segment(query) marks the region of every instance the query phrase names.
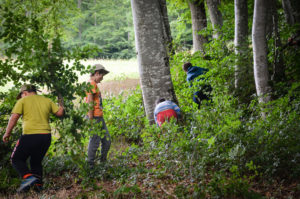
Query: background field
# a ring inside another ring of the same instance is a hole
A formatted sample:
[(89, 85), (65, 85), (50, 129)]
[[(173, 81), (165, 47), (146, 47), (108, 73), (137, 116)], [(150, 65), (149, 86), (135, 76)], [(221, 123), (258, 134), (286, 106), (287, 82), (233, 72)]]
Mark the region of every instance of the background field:
[[(87, 67), (89, 65), (93, 66), (95, 64), (99, 63), (103, 65), (110, 73), (105, 76), (103, 80), (100, 84), (101, 89), (104, 95), (104, 97), (108, 95), (115, 94), (117, 94), (123, 90), (134, 88), (139, 84), (139, 77), (137, 60), (136, 59), (132, 59), (130, 60), (90, 60), (82, 61), (81, 63), (85, 66)], [(5, 86), (0, 88), (0, 92), (4, 92), (13, 87), (13, 83), (9, 83)], [(89, 78), (89, 74), (85, 74), (87, 75), (83, 75), (79, 76), (79, 82), (87, 81)]]

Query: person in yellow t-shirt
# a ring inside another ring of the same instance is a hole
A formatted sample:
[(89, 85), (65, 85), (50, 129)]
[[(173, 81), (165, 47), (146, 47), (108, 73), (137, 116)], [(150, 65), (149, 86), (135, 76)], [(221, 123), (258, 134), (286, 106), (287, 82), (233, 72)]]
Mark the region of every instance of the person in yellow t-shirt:
[[(49, 117), (51, 113), (59, 117), (64, 114), (64, 109), (61, 102), (59, 107), (50, 99), (43, 96), (37, 95), (37, 90), (34, 85), (26, 84), (21, 87), (21, 90), (17, 98), (18, 100), (14, 107), (8, 124), (3, 139), (4, 142), (8, 142), (12, 131), (21, 115), (22, 117), (22, 124), (23, 132), (14, 149), (11, 156), (11, 161), (13, 166), (17, 171), (23, 180), (17, 192), (23, 192), (28, 191), (30, 187), (34, 187), (39, 190), (42, 188), (42, 161), (51, 143), (51, 131), (49, 123)], [(30, 159), (30, 170), (26, 163), (26, 162), (29, 157)]]
[(101, 129), (99, 129), (99, 133), (101, 131), (105, 131), (104, 136), (101, 136), (96, 134), (91, 136), (89, 141), (88, 150), (88, 156), (87, 161), (90, 166), (93, 167), (94, 165), (95, 160), (97, 151), (101, 141), (101, 154), (100, 161), (105, 163), (107, 159), (107, 155), (111, 144), (110, 135), (103, 117), (103, 109), (101, 93), (97, 85), (99, 83), (102, 81), (104, 76), (109, 73), (101, 64), (97, 64), (93, 66), (95, 67), (95, 68), (93, 73), (91, 73), (90, 78), (91, 90), (87, 91), (86, 94), (86, 103), (90, 103), (90, 108), (87, 117), (90, 120), (95, 122), (96, 123), (101, 123)]

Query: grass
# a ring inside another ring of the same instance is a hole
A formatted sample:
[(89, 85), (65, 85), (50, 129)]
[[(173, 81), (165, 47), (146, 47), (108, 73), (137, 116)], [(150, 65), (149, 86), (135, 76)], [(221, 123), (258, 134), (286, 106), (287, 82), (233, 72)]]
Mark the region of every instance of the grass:
[[(93, 66), (94, 64), (99, 63), (103, 65), (110, 73), (105, 76), (103, 82), (110, 81), (118, 80), (133, 79), (139, 79), (138, 68), (137, 60), (136, 59), (126, 60), (97, 60), (93, 59), (95, 60), (90, 60), (82, 61), (81, 63), (85, 66), (87, 67), (89, 65)], [(12, 82), (8, 82), (5, 86), (0, 87), (0, 92), (5, 92), (7, 91), (14, 86)], [(89, 78), (89, 74), (79, 76), (79, 82), (87, 81)]]
[[(93, 66), (95, 64), (99, 63), (103, 65), (110, 73), (105, 76), (103, 81), (119, 80), (126, 79), (139, 79), (137, 59), (132, 59), (130, 60), (92, 60), (82, 61), (81, 63), (85, 66), (87, 67), (89, 65)], [(79, 77), (79, 82), (85, 81), (90, 78), (89, 77), (89, 74), (84, 75)]]

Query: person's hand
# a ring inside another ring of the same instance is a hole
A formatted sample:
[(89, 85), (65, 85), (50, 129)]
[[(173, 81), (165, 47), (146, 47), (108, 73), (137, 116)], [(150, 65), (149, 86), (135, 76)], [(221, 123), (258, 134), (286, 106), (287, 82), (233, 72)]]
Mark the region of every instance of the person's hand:
[(3, 142), (7, 143), (9, 140), (10, 134), (6, 133), (3, 135)]

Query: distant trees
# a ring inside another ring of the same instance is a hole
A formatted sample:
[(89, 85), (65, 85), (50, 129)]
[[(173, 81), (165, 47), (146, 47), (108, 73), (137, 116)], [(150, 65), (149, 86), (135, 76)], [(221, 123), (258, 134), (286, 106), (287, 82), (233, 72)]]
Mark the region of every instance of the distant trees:
[(127, 59), (135, 56), (134, 49), (134, 38), (132, 18), (130, 7), (130, 0), (117, 0), (113, 1), (105, 0), (77, 0), (77, 6), (79, 10), (79, 13), (73, 13), (73, 24), (68, 29), (65, 44), (67, 47), (82, 46), (87, 44), (99, 47), (102, 51), (98, 53), (97, 57), (102, 58), (122, 58)]
[(163, 16), (167, 14), (161, 12), (167, 9), (160, 9), (164, 0), (155, 1), (151, 0), (131, 0), (131, 2), (133, 17), (137, 54), (142, 91), (145, 110), (147, 116), (150, 122), (154, 123), (153, 115), (155, 106), (155, 102), (158, 97), (163, 97), (177, 102), (170, 74), (169, 59), (167, 48), (168, 40), (165, 36), (165, 22)]
[(219, 9), (221, 1), (222, 0), (206, 0), (207, 7), (209, 12), (210, 19), (213, 27), (213, 38), (220, 38), (222, 32), (219, 30), (222, 28), (223, 24), (223, 20), (221, 11)]

